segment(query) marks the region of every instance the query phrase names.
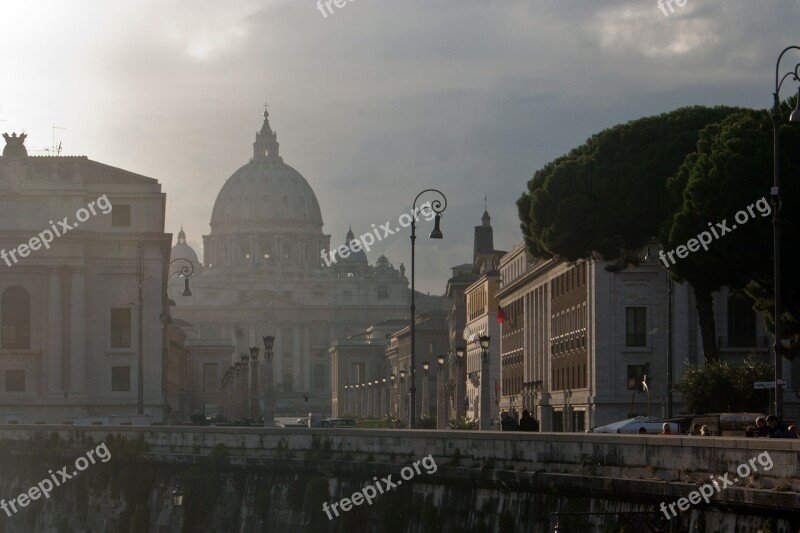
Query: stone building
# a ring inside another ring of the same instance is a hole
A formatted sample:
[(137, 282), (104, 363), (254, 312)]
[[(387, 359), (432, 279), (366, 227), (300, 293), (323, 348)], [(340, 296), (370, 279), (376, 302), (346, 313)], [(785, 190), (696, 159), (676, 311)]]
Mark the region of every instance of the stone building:
[[(321, 250), (330, 250), (330, 235), (323, 234), (323, 218), (316, 195), (304, 177), (281, 159), (276, 133), (270, 126), (269, 115), (265, 110), (262, 128), (255, 136), (252, 159), (238, 170), (223, 184), (212, 210), (209, 234), (203, 236), (203, 265), (198, 264), (196, 253), (181, 239), (173, 250), (172, 259), (186, 258), (195, 264), (190, 297), (179, 298), (184, 282), (177, 276), (170, 281), (170, 295), (178, 304), (171, 313), (195, 325), (199, 332), (196, 342), (227, 342), (234, 346), (231, 362), (254, 346), (263, 350), (262, 336), (275, 335), (273, 367), (277, 414), (297, 414), (312, 411), (331, 413), (332, 378), (329, 348), (334, 339), (343, 339), (385, 319), (408, 317), (409, 311), (409, 289), (404, 267), (395, 268), (382, 254), (372, 266), (363, 251), (352, 245), (356, 236), (349, 229), (344, 244), (347, 257), (323, 260)], [(266, 365), (261, 364), (258, 378), (263, 386)], [(219, 368), (216, 375), (221, 376), (226, 369)]]
[[(481, 430), (490, 430), (499, 421), (500, 403), (502, 395), (500, 365), (501, 357), (499, 327), (497, 320), (497, 307), (496, 295), (500, 282), (499, 271), (484, 269), (483, 275), (465, 290), (466, 306), (466, 324), (464, 332), (464, 343), (466, 348), (465, 363), (467, 377), (466, 388), (466, 396), (468, 401), (467, 418), (479, 419)], [(490, 336), (490, 342), (487, 350), (483, 349), (479, 342), (480, 336)]]
[[(630, 414), (666, 416), (668, 344), (671, 338), (673, 353), (672, 377), (677, 382), (687, 361), (698, 364), (704, 360), (693, 294), (689, 285), (670, 284), (664, 270), (645, 249), (640, 255), (648, 258), (634, 268), (593, 258), (572, 264), (530, 257), (521, 241), (500, 262), (502, 282), (497, 297), (504, 314), (501, 338), (503, 382), (507, 392), (517, 396), (522, 408), (529, 409), (540, 422), (543, 431), (582, 431), (626, 418)], [(734, 291), (725, 288), (714, 295), (716, 324), (719, 335), (721, 357), (734, 363), (750, 352), (768, 360), (769, 352), (762, 318)], [(674, 415), (683, 412), (680, 397), (674, 392)], [(786, 416), (796, 415), (796, 406), (787, 401)], [(640, 385), (646, 375), (649, 397)], [(670, 322), (670, 289), (672, 293), (672, 318)]]
[[(470, 338), (471, 330), (467, 330), (468, 319), (468, 307), (466, 291), (485, 274), (495, 271), (500, 259), (506, 252), (494, 249), (493, 230), (489, 213), (485, 210), (482, 216), (480, 225), (474, 227), (473, 251), (472, 261), (452, 268), (452, 277), (447, 281), (446, 294), (452, 303), (448, 315), (448, 354), (447, 373), (449, 377), (446, 402), (450, 419), (460, 420), (467, 416), (472, 419), (478, 417), (478, 408), (471, 402), (477, 398), (477, 377), (480, 370), (480, 363), (469, 359), (466, 355), (468, 341), (473, 343), (471, 348), (473, 355), (476, 348), (475, 337)], [(464, 349), (465, 355), (459, 359), (458, 354), (459, 347)], [(467, 385), (469, 372), (473, 372), (472, 378)], [(499, 357), (497, 350), (494, 356)]]
[[(437, 365), (437, 356), (446, 355), (448, 346), (447, 310), (442, 308), (417, 314), (415, 329), (415, 378), (416, 398), (415, 407), (418, 418), (425, 416), (436, 416), (437, 396), (437, 380), (439, 376)], [(408, 422), (410, 410), (411, 329), (409, 324), (392, 334), (386, 346), (386, 359), (390, 373), (397, 376), (394, 392), (397, 417)], [(424, 365), (428, 365), (428, 371), (424, 371)]]
[(56, 423), (75, 418), (142, 413), (161, 423), (165, 404), (163, 392), (166, 387), (166, 336), (160, 319), (166, 309), (166, 271), (171, 235), (164, 233), (165, 196), (157, 180), (81, 157), (29, 157), (24, 145), (25, 135), (4, 135), (6, 142), (0, 162), (0, 248), (2, 257), (0, 282), (0, 408), (6, 420)]

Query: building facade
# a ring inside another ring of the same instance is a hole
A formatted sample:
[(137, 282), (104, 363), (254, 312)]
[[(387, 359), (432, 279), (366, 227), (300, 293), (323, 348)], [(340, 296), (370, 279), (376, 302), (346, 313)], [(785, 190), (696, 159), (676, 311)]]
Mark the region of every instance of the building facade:
[[(447, 378), (438, 370), (438, 356), (446, 356), (448, 345), (447, 309), (438, 309), (418, 314), (416, 319), (415, 332), (415, 406), (417, 418), (437, 416), (437, 392), (439, 385), (438, 379), (442, 380), (442, 386), (446, 386), (444, 382)], [(410, 390), (411, 366), (411, 326), (406, 326), (391, 335), (387, 343), (385, 352), (390, 374), (396, 376), (396, 386), (392, 394), (396, 395), (397, 415), (401, 420), (409, 421), (411, 395)], [(428, 370), (423, 369), (427, 364)]]
[[(497, 296), (505, 318), (502, 329), (503, 384), (511, 394), (518, 396), (521, 407), (530, 410), (541, 423), (543, 431), (583, 431), (634, 415), (666, 416), (668, 359), (671, 339), (673, 353), (672, 374), (674, 383), (681, 376), (686, 362), (699, 363), (704, 361), (694, 298), (690, 287), (670, 282), (666, 273), (644, 249), (641, 257), (648, 257), (637, 267), (627, 267), (593, 258), (572, 264), (534, 258), (527, 254), (523, 243), (519, 243), (501, 261), (502, 284)], [(718, 333), (722, 357), (732, 362), (741, 361), (746, 354), (753, 353), (767, 361), (770, 357), (762, 318), (748, 305), (742, 305), (742, 296), (726, 288), (714, 295), (714, 308)], [(674, 392), (674, 415), (683, 412), (680, 397)], [(787, 415), (794, 409), (787, 401)], [(522, 359), (521, 378), (519, 363), (520, 355)], [(640, 385), (646, 378), (647, 388)]]
[(98, 416), (143, 414), (160, 423), (164, 416), (166, 379), (166, 337), (160, 317), (166, 312), (166, 272), (171, 234), (164, 234), (165, 196), (157, 180), (81, 157), (29, 157), (24, 145), (25, 135), (5, 135), (6, 144), (0, 162), (0, 249), (4, 258), (0, 280), (0, 402), (5, 420), (58, 423), (71, 419)]
[[(253, 346), (262, 346), (262, 336), (275, 336), (272, 376), (276, 413), (281, 414), (332, 413), (333, 376), (329, 349), (334, 339), (344, 339), (382, 320), (409, 317), (409, 289), (404, 267), (395, 268), (386, 257), (380, 256), (374, 265), (369, 264), (365, 252), (354, 245), (354, 234), (351, 229), (334, 260), (320, 252), (330, 250), (330, 236), (323, 233), (323, 218), (316, 195), (304, 177), (281, 159), (276, 133), (272, 130), (265, 110), (262, 128), (255, 136), (252, 159), (238, 170), (224, 183), (212, 210), (209, 235), (203, 236), (203, 265), (198, 265), (196, 253), (181, 240), (173, 250), (172, 260), (183, 257), (196, 264), (191, 278), (192, 296), (181, 299), (182, 281), (178, 276), (171, 279), (170, 295), (178, 304), (172, 311), (173, 315), (194, 324), (200, 332), (197, 341), (226, 342), (234, 346), (231, 363)], [(259, 365), (259, 382), (264, 385), (266, 377), (266, 364)]]
[[(493, 429), (500, 417), (501, 380), (500, 365), (501, 358), (500, 343), (500, 329), (497, 320), (497, 305), (496, 296), (500, 283), (499, 272), (492, 270), (487, 271), (484, 267), (484, 273), (479, 279), (467, 288), (465, 292), (467, 318), (463, 337), (466, 349), (465, 360), (467, 377), (466, 394), (468, 400), (467, 417), (479, 420), (481, 430)], [(490, 336), (488, 351), (483, 349), (479, 340), (481, 336)]]

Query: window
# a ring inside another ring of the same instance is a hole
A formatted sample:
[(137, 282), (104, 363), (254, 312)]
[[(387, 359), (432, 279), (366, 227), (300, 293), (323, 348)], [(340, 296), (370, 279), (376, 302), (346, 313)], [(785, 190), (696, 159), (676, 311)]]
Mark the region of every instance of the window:
[(583, 433), (585, 430), (585, 411), (581, 410), (575, 410), (572, 414), (572, 432), (578, 432)]
[(378, 287), (378, 291), (377, 298), (383, 300), (388, 299), (388, 286), (384, 285), (382, 285)]
[(218, 388), (218, 363), (203, 363), (203, 391), (207, 393), (217, 392)]
[(564, 432), (563, 423), (564, 419), (563, 415), (563, 411), (554, 411), (552, 415), (553, 426), (552, 431), (557, 432)]
[(25, 370), (6, 370), (6, 375), (5, 392), (25, 392)]
[(283, 393), (293, 393), (293, 376), (290, 372), (283, 375)]
[(436, 344), (434, 341), (430, 341), (429, 344), (429, 353), (432, 354), (436, 351)]
[(728, 299), (728, 341), (727, 346), (733, 348), (744, 348), (756, 346), (756, 314), (753, 308), (753, 302), (746, 294), (738, 293), (734, 293)]
[(343, 300), (346, 301), (351, 301), (352, 297), (352, 295), (351, 291), (344, 291), (343, 294)]
[(641, 384), (643, 380), (644, 376), (647, 372), (647, 365), (627, 365), (627, 390), (641, 389)]
[(0, 304), (0, 322), (2, 326), (2, 349), (30, 349), (30, 296), (27, 290), (19, 286), (11, 286), (3, 292)]
[(311, 387), (313, 391), (324, 392), (327, 388), (326, 384), (327, 382), (327, 378), (326, 365), (317, 363), (313, 365), (312, 369), (311, 378)]
[(111, 391), (126, 392), (131, 390), (130, 385), (130, 366), (116, 366), (111, 368)]
[(126, 205), (114, 204), (112, 212), (112, 226), (117, 227), (129, 227), (131, 224), (131, 216), (130, 205)]
[(646, 346), (646, 308), (642, 307), (628, 307), (626, 310), (626, 346)]
[(111, 348), (131, 348), (131, 308), (127, 307), (125, 308), (111, 308)]

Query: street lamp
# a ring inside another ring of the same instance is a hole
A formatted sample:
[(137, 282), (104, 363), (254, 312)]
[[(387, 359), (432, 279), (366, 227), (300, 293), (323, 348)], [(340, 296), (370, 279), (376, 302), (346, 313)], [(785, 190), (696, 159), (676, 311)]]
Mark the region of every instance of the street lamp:
[[(665, 270), (666, 274), (666, 282), (668, 298), (668, 313), (667, 336), (667, 357), (666, 380), (667, 395), (666, 398), (666, 416), (668, 419), (673, 417), (673, 375), (674, 359), (673, 350), (674, 346), (673, 337), (674, 309), (673, 301), (674, 283), (668, 270)], [(652, 258), (649, 247), (648, 246), (646, 255), (643, 260), (646, 262)]]
[[(800, 82), (800, 64), (795, 65), (794, 70), (788, 72), (780, 78), (780, 63), (785, 53), (791, 50), (800, 50), (800, 46), (789, 46), (781, 52), (776, 63), (775, 76), (775, 90), (773, 94), (773, 110), (772, 114), (773, 122), (774, 144), (773, 185), (771, 189), (771, 199), (773, 214), (773, 223), (774, 273), (774, 333), (775, 339), (773, 347), (775, 370), (775, 414), (780, 420), (783, 410), (782, 373), (783, 347), (781, 335), (781, 323), (782, 307), (781, 294), (780, 213), (781, 207), (780, 186), (780, 138), (779, 131), (783, 121), (780, 109), (779, 91), (783, 83), (790, 75), (795, 82)], [(790, 123), (800, 123), (800, 90), (797, 104), (789, 119)]]
[(430, 413), (429, 400), (429, 384), (430, 380), (429, 375), (429, 363), (424, 361), (422, 365), (423, 371), (423, 379), (422, 402), (422, 416), (428, 417)]
[[(164, 403), (164, 418), (166, 423), (167, 408), (169, 400), (168, 389), (169, 362), (168, 351), (169, 341), (168, 326), (172, 321), (170, 314), (170, 308), (168, 294), (168, 280), (176, 274), (184, 277), (184, 289), (180, 295), (185, 297), (192, 296), (189, 286), (189, 279), (194, 271), (194, 263), (186, 258), (178, 258), (169, 262), (167, 266), (168, 273), (171, 265), (180, 262), (185, 263), (176, 270), (168, 274), (162, 285), (163, 294), (161, 319), (162, 319), (162, 387)], [(137, 366), (138, 377), (137, 391), (138, 395), (137, 414), (144, 414), (144, 383), (143, 370), (144, 366), (143, 343), (143, 292), (144, 270), (144, 247), (140, 241), (137, 256), (138, 306), (138, 343)]]
[(240, 356), (242, 364), (243, 380), (243, 386), (242, 397), (244, 404), (243, 412), (247, 414), (248, 419), (252, 418), (252, 414), (250, 411), (250, 386), (249, 379), (250, 375), (249, 368), (249, 364), (250, 356), (246, 353), (242, 352)]
[(406, 378), (406, 372), (404, 368), (399, 371), (398, 401), (398, 416), (402, 419), (407, 419), (408, 413), (406, 409), (406, 392), (404, 389)]
[(259, 410), (258, 399), (258, 383), (259, 379), (258, 370), (258, 358), (260, 350), (258, 347), (254, 346), (249, 348), (250, 353), (251, 375), (251, 384), (250, 407), (251, 412), (249, 417), (252, 419), (257, 416)]
[(194, 269), (194, 265), (192, 261), (184, 258), (178, 258), (169, 262), (168, 267), (179, 261), (187, 263), (168, 275), (167, 280), (169, 280), (172, 276), (177, 275), (183, 277), (185, 282), (184, 289), (181, 293), (181, 296), (187, 297), (192, 295), (189, 286), (189, 278), (193, 275)]
[(466, 396), (465, 386), (466, 388), (465, 374), (462, 369), (464, 356), (466, 351), (465, 346), (458, 346), (456, 349), (456, 368), (457, 366), (455, 381), (455, 399), (454, 401), (456, 413), (456, 420), (460, 420), (466, 416), (466, 407), (464, 404), (464, 399)]
[(437, 421), (437, 429), (445, 429), (446, 427), (447, 416), (445, 410), (445, 391), (444, 370), (445, 356), (440, 354), (437, 358), (437, 407), (436, 411)]
[[(416, 229), (415, 219), (412, 215), (411, 224), (411, 283), (410, 328), (411, 332), (410, 375), (410, 388), (409, 386), (410, 400), (409, 429), (414, 429), (416, 424), (416, 408), (415, 401), (416, 397), (415, 374), (415, 355), (416, 351), (415, 342), (415, 332), (416, 328), (415, 311), (415, 251)], [(442, 239), (443, 237), (440, 227), (441, 214), (446, 208), (447, 204), (447, 200), (444, 194), (440, 191), (436, 189), (427, 189), (420, 192), (415, 198), (413, 204), (412, 213), (417, 214), (416, 203), (422, 194), (429, 192), (434, 192), (441, 196), (444, 203), (438, 199), (429, 203), (431, 209), (435, 214), (435, 221), (434, 228), (428, 237), (436, 239)]]
[(489, 357), (488, 350), (490, 343), (490, 336), (484, 334), (479, 337), (479, 342), (481, 350), (481, 365), (480, 388), (480, 430), (490, 430), (490, 419), (489, 414), (490, 410), (489, 371)]
[(264, 358), (266, 363), (265, 388), (264, 418), (263, 423), (264, 427), (274, 427), (274, 402), (272, 396), (273, 390), (272, 361), (274, 341), (274, 336), (263, 336), (263, 341), (265, 349)]
[(394, 404), (394, 394), (391, 393), (395, 388), (396, 385), (395, 380), (395, 374), (391, 372), (390, 376), (389, 397), (389, 410), (390, 414), (394, 414), (396, 412)]
[(379, 416), (384, 416), (389, 413), (390, 409), (389, 403), (390, 395), (390, 390), (387, 386), (387, 379), (385, 376), (381, 378), (382, 387), (381, 385), (381, 392), (380, 411)]

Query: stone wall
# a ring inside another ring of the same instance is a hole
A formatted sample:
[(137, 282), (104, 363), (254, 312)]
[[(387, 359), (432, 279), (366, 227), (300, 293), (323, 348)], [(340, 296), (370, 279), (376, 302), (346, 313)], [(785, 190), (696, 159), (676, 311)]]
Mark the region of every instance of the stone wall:
[[(608, 513), (603, 524), (617, 524), (621, 512), (658, 521), (660, 502), (672, 503), (718, 475), (738, 478), (737, 467), (754, 459), (755, 473), (736, 480), (736, 484), (713, 495), (710, 506), (696, 505), (669, 522), (670, 531), (681, 531), (701, 519), (710, 528), (734, 525), (737, 531), (758, 531), (768, 519), (780, 531), (796, 531), (800, 525), (799, 440), (640, 436), (591, 434), (442, 432), (419, 430), (362, 430), (92, 426), (0, 426), (0, 442), (15, 455), (38, 449), (36, 443), (58, 441), (67, 454), (80, 455), (96, 443), (109, 440), (139, 443), (143, 471), (153, 471), (152, 501), (160, 502), (158, 510), (147, 508), (164, 527), (174, 528), (177, 520), (163, 503), (166, 493), (164, 487), (177, 485), (187, 469), (213, 470), (208, 460), (221, 449), (225, 450), (224, 476), (242, 478), (238, 490), (223, 483), (214, 488), (220, 499), (206, 503), (222, 523), (231, 520), (229, 506), (263, 507), (260, 520), (276, 520), (289, 528), (327, 524), (332, 532), (358, 514), (348, 512), (347, 519), (319, 522), (320, 501), (336, 502), (372, 482), (373, 478), (391, 475), (398, 479), (403, 468), (429, 455), (435, 460), (437, 472), (415, 476), (400, 501), (398, 494), (382, 496), (370, 510), (359, 509), (361, 519), (380, 519), (381, 514), (403, 508), (409, 520), (435, 520), (466, 531), (481, 524), (497, 531), (502, 521), (523, 515), (529, 523), (509, 531), (543, 532), (552, 529), (551, 513), (592, 513), (598, 521), (601, 513)], [(259, 530), (253, 516), (236, 515), (246, 522), (238, 531)], [(9, 473), (1, 472), (0, 488), (7, 497), (16, 489), (6, 489)], [(757, 458), (767, 453), (773, 467), (767, 471)], [(378, 531), (419, 531), (408, 528), (374, 529)], [(114, 456), (107, 464), (115, 472)], [(126, 508), (125, 502), (117, 502), (117, 510)], [(295, 510), (287, 515), (286, 505)], [(442, 507), (447, 501), (456, 507)]]

